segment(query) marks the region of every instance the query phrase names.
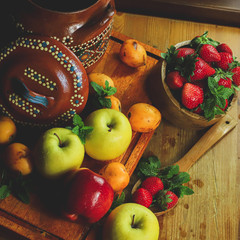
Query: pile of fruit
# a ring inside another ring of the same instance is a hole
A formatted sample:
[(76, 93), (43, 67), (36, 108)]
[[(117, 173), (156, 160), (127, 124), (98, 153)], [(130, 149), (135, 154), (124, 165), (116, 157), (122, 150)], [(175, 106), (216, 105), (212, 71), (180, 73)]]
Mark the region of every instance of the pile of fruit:
[[(30, 202), (29, 192), (36, 178), (40, 179), (41, 187), (51, 187), (59, 184), (60, 192), (58, 197), (61, 201), (59, 211), (63, 216), (72, 221), (76, 221), (80, 217), (84, 218), (88, 223), (94, 223), (100, 221), (104, 216), (108, 216), (105, 226), (104, 239), (122, 239), (125, 233), (121, 233), (117, 226), (117, 221), (122, 221), (121, 218), (125, 218), (125, 209), (131, 209), (131, 224), (127, 226), (132, 229), (132, 235), (138, 239), (138, 234), (145, 234), (145, 239), (157, 240), (159, 233), (159, 225), (156, 217), (153, 212), (139, 204), (119, 201), (119, 194), (129, 185), (130, 177), (124, 165), (114, 160), (126, 151), (131, 141), (132, 131), (147, 132), (155, 130), (161, 122), (161, 113), (152, 105), (145, 103), (139, 103), (132, 105), (126, 115), (121, 112), (121, 101), (114, 96), (117, 90), (111, 78), (103, 73), (89, 73), (90, 92), (89, 99), (83, 113), (84, 119), (75, 113), (71, 126), (57, 127), (46, 129), (38, 137), (31, 148), (20, 142), (21, 136), (16, 137), (18, 133), (18, 127), (9, 117), (1, 116), (0, 123), (1, 167), (0, 192), (0, 199), (4, 199), (11, 194), (26, 204)], [(139, 67), (146, 64), (146, 50), (135, 40), (127, 41), (123, 44), (119, 54), (122, 61), (131, 67)], [(86, 155), (95, 160), (101, 162), (103, 167), (98, 173), (82, 166)], [(141, 231), (137, 233), (134, 229), (141, 228), (141, 221), (139, 216), (144, 216), (149, 227), (154, 227), (157, 231)], [(120, 205), (116, 204), (115, 195)], [(52, 188), (53, 193), (56, 190)]]
[(197, 36), (190, 41), (188, 45), (183, 46), (177, 49), (175, 46), (171, 46), (166, 53), (162, 53), (162, 57), (167, 61), (166, 79), (165, 80), (172, 92), (174, 97), (178, 100), (183, 107), (190, 111), (204, 116), (207, 120), (211, 120), (217, 115), (224, 114), (227, 110), (235, 93), (235, 90), (239, 90), (240, 80), (240, 63), (236, 60), (230, 47), (225, 43), (220, 43), (212, 39), (207, 36), (208, 32), (205, 32), (202, 36)]

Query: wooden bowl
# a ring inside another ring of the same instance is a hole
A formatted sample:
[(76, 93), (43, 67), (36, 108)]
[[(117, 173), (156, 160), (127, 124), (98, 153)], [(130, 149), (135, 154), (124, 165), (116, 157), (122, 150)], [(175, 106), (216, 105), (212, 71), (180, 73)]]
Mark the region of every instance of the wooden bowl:
[[(215, 118), (209, 121), (205, 117), (187, 110), (183, 107), (180, 103), (173, 95), (170, 89), (165, 81), (166, 75), (166, 69), (167, 65), (166, 60), (160, 59), (158, 63), (153, 70), (149, 77), (150, 86), (149, 89), (152, 102), (160, 111), (165, 119), (177, 127), (181, 128), (194, 129), (203, 129), (210, 126), (214, 124), (222, 118), (225, 114), (215, 116)], [(182, 47), (188, 45), (191, 41), (185, 41), (175, 45), (176, 48)], [(232, 100), (231, 105), (237, 99), (236, 93)], [(232, 107), (229, 107), (228, 109), (228, 110)]]

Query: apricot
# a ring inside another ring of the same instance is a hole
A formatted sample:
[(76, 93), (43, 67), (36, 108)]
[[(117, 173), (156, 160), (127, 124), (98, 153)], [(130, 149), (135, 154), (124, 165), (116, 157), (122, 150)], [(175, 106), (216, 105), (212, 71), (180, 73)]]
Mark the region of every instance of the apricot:
[(112, 103), (111, 108), (112, 109), (114, 109), (121, 112), (121, 104), (120, 100), (116, 97), (112, 95), (111, 96), (107, 96), (104, 98), (107, 98), (111, 100), (111, 105)]
[[(115, 87), (113, 80), (107, 75), (103, 73), (91, 73), (88, 75), (89, 83), (94, 82), (96, 83), (104, 88), (105, 88), (106, 81), (108, 81), (110, 87)], [(90, 93), (94, 93), (94, 91), (92, 87), (91, 87), (90, 88)], [(91, 83), (90, 85), (91, 86)]]
[(159, 110), (153, 106), (149, 104), (145, 103), (137, 103), (133, 105), (132, 105), (128, 111), (127, 116), (131, 125), (133, 130), (139, 132), (149, 132), (155, 130), (159, 125), (161, 121), (161, 114)]
[(146, 65), (147, 59), (147, 54), (145, 49), (137, 40), (133, 39), (129, 39), (124, 41), (120, 49), (119, 55), (122, 62), (131, 67), (136, 68), (140, 67), (141, 66)]
[(118, 162), (111, 162), (107, 164), (101, 169), (100, 168), (99, 174), (103, 176), (112, 187), (115, 192), (119, 192), (123, 190), (129, 184), (130, 178), (130, 177), (125, 167), (122, 163)]
[(8, 145), (3, 153), (3, 160), (8, 169), (14, 172), (19, 172), (23, 175), (27, 175), (31, 173), (33, 168), (32, 161), (31, 157), (30, 150), (27, 146), (21, 143), (12, 143)]
[(11, 118), (6, 116), (0, 116), (0, 145), (8, 144), (9, 143), (15, 138), (17, 129), (15, 124)]

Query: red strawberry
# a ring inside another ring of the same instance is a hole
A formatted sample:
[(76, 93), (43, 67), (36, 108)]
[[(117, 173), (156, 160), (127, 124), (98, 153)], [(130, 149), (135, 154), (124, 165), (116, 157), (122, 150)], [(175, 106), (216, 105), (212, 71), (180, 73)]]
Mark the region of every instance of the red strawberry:
[(194, 54), (195, 52), (196, 51), (192, 48), (180, 48), (176, 50), (178, 51), (177, 58), (178, 56), (178, 58), (187, 56), (188, 55)]
[(216, 63), (217, 67), (218, 67), (224, 70), (228, 70), (229, 68), (229, 64), (233, 62), (233, 58), (231, 54), (227, 52), (220, 52), (221, 59), (220, 61)]
[(178, 200), (178, 197), (173, 192), (169, 191), (167, 191), (166, 196), (169, 197), (167, 198), (172, 200), (168, 201), (167, 202), (167, 209), (169, 209), (173, 207), (177, 204)]
[(231, 49), (227, 44), (223, 43), (221, 44), (219, 44), (216, 49), (217, 49), (218, 52), (227, 52), (232, 55), (233, 55), (233, 53)]
[(144, 180), (141, 185), (142, 188), (146, 189), (150, 192), (153, 197), (158, 191), (163, 190), (164, 186), (160, 178), (153, 176), (151, 177), (149, 177)]
[(205, 61), (209, 63), (213, 62), (217, 62), (221, 60), (221, 58), (219, 53), (215, 47), (209, 44), (205, 44), (200, 48), (199, 53), (200, 57)]
[(240, 66), (238, 66), (236, 67), (231, 70), (234, 74), (232, 77), (233, 82), (238, 86), (240, 85)]
[(202, 88), (201, 88), (198, 86), (191, 83), (186, 83), (183, 88), (182, 93), (182, 98), (181, 96), (182, 102), (182, 103), (185, 107), (189, 109), (193, 109), (197, 107), (198, 105), (203, 103), (204, 96)]
[(134, 202), (142, 205), (148, 208), (152, 203), (152, 197), (151, 193), (147, 190), (143, 188), (140, 188), (138, 189), (133, 193), (132, 200)]
[(156, 197), (156, 201), (160, 210), (163, 211), (169, 209), (173, 207), (177, 204), (178, 200), (178, 196), (174, 193), (173, 192), (168, 190), (163, 190), (165, 191), (160, 191), (158, 192)]
[(174, 71), (169, 73), (168, 74), (166, 78), (166, 82), (169, 87), (170, 88), (174, 90), (176, 90), (180, 88), (182, 88), (183, 84), (187, 82), (186, 78), (182, 77), (178, 71)]
[(218, 80), (218, 85), (221, 86), (223, 86), (227, 88), (231, 88), (232, 84), (232, 80), (230, 78), (226, 77), (226, 79), (222, 78), (220, 78), (219, 82)]
[(202, 59), (199, 57), (197, 57), (197, 61), (198, 60), (195, 64), (195, 68), (193, 76), (190, 77), (191, 81), (201, 80), (205, 78), (213, 75), (214, 73), (215, 75), (215, 69), (213, 68), (209, 65)]

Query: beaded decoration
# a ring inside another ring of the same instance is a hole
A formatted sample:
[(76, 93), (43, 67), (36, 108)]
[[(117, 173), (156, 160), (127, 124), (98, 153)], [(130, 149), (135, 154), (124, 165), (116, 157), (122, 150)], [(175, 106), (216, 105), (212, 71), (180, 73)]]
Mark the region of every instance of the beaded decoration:
[[(113, 21), (112, 19), (103, 31), (98, 35), (91, 39), (86, 42), (78, 44), (79, 45), (74, 45), (74, 40), (72, 36), (64, 36), (61, 40), (59, 37), (55, 36), (49, 36), (52, 38), (56, 40), (61, 42), (74, 52), (81, 62), (84, 68), (86, 69), (88, 68), (99, 61), (104, 54), (107, 48), (113, 25)], [(19, 32), (24, 33), (33, 33), (33, 31), (31, 30), (26, 29), (21, 23), (15, 23), (16, 27)]]
[[(40, 126), (48, 127), (49, 126), (62, 124), (68, 121), (78, 112), (79, 108), (86, 100), (84, 96), (82, 96), (81, 92), (83, 88), (83, 78), (81, 68), (75, 65), (75, 62), (71, 59), (57, 46), (49, 41), (44, 40), (33, 37), (20, 37), (14, 42), (13, 42), (0, 53), (0, 64), (13, 52), (20, 47), (24, 48), (28, 48), (39, 51), (43, 51), (53, 57), (58, 63), (62, 65), (65, 70), (72, 76), (72, 80), (67, 83), (72, 84), (74, 93), (68, 101), (72, 107), (67, 109), (64, 113), (60, 113), (58, 117), (52, 122), (48, 124), (43, 124), (38, 122), (37, 119), (38, 116), (44, 108), (38, 107), (41, 104), (48, 108), (48, 97), (29, 94), (29, 92), (23, 82), (21, 87), (25, 92), (21, 94), (17, 92), (13, 92), (5, 93), (8, 94), (8, 100), (10, 104), (18, 108), (26, 117), (26, 121), (22, 121), (13, 116), (6, 108), (1, 102), (0, 105), (0, 110), (3, 114), (8, 116), (14, 120), (15, 122), (23, 125)], [(54, 79), (50, 79), (48, 78), (31, 67), (27, 66), (24, 70), (23, 74), (28, 80), (33, 81), (42, 86), (53, 92), (57, 90), (57, 85)], [(27, 121), (29, 119), (32, 121)]]

